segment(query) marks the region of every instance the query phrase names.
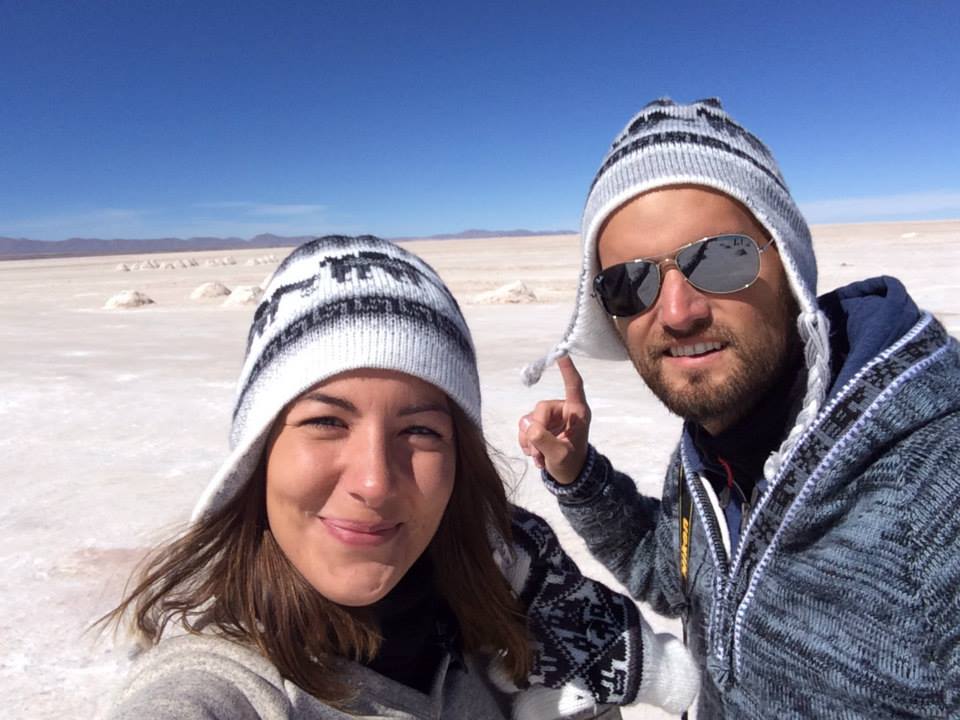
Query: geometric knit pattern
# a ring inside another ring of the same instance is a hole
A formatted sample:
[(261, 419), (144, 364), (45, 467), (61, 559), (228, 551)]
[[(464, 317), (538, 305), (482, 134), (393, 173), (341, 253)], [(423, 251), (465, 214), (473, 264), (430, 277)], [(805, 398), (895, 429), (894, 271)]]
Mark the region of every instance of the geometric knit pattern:
[(251, 322), (245, 357), (238, 384), (230, 435), (231, 453), (205, 491), (194, 510), (194, 519), (223, 505), (241, 489), (257, 467), (268, 432), (285, 405), (316, 384), (339, 373), (360, 368), (391, 369), (417, 377), (443, 390), (479, 428), (481, 421), (481, 403), (475, 353), (470, 334), (456, 300), (432, 268), (420, 258), (393, 243), (371, 236), (327, 236), (300, 245), (281, 263), (271, 279)]
[(628, 704), (636, 700), (642, 679), (643, 655), (639, 613), (633, 601), (598, 582), (584, 577), (563, 550), (555, 534), (543, 519), (520, 508), (515, 508), (512, 528), (514, 552), (526, 554), (530, 560), (530, 570), (519, 599), (527, 609), (529, 627), (535, 640), (534, 666), (529, 678), (531, 683), (557, 689), (571, 684), (585, 691), (600, 704)]
[(678, 574), (678, 491), (682, 452), (676, 453), (667, 474), (661, 500), (640, 496), (633, 482), (592, 449), (591, 471), (557, 493), (563, 512), (597, 558), (613, 572), (635, 598), (650, 602), (657, 611), (685, 617), (689, 647), (705, 671), (698, 704), (700, 718), (817, 718), (960, 717), (960, 346), (935, 319), (925, 314), (910, 332), (866, 364), (835, 396), (799, 440), (743, 530), (736, 555), (730, 560), (719, 538), (718, 521), (706, 496), (713, 490), (687, 467), (684, 475), (695, 509), (689, 552), (689, 583), (685, 593)]

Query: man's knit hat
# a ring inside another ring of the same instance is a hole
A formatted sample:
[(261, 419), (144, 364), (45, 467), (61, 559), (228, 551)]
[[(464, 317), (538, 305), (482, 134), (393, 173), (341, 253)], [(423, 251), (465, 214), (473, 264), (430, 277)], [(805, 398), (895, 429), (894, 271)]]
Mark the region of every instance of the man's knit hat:
[(597, 249), (598, 234), (609, 216), (623, 204), (641, 193), (666, 186), (689, 184), (712, 188), (740, 201), (769, 233), (779, 253), (789, 285), (799, 304), (798, 330), (804, 343), (808, 381), (807, 394), (791, 438), (812, 420), (823, 401), (829, 379), (828, 323), (816, 302), (817, 268), (809, 229), (793, 199), (770, 151), (759, 139), (736, 122), (724, 111), (718, 99), (705, 99), (683, 106), (663, 97), (646, 105), (614, 140), (590, 187), (581, 224), (582, 260), (574, 313), (561, 340), (545, 357), (523, 369), (523, 381), (530, 386), (538, 381), (545, 367), (567, 352), (605, 359), (627, 359), (627, 354), (611, 320), (592, 295), (592, 281), (600, 271)]
[(352, 237), (328, 236), (301, 245), (283, 261), (271, 279), (252, 321), (237, 391), (230, 437), (231, 453), (203, 493), (193, 512), (194, 521), (226, 505), (244, 486), (259, 464), (271, 426), (285, 406), (311, 387), (339, 373), (358, 368), (390, 369), (413, 375), (443, 390), (479, 428), (481, 421), (480, 389), (473, 342), (456, 300), (434, 270), (424, 261), (393, 243), (371, 236)]

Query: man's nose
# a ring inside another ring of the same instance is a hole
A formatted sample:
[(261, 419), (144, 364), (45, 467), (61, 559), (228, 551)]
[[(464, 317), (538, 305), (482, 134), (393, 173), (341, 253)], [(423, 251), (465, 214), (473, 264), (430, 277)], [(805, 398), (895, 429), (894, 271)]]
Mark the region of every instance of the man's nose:
[(684, 275), (674, 265), (663, 269), (662, 285), (657, 307), (659, 320), (666, 327), (681, 332), (690, 331), (710, 316), (710, 305), (705, 295), (691, 285)]
[(395, 463), (387, 438), (380, 432), (372, 432), (359, 435), (348, 450), (350, 458), (347, 462), (344, 475), (341, 479), (350, 495), (372, 508), (381, 507), (394, 491), (395, 475)]

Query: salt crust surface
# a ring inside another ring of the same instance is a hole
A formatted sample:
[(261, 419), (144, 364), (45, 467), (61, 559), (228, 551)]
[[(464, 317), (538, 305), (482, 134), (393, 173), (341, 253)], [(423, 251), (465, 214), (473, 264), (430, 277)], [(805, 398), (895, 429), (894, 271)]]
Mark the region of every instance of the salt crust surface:
[[(52, 720), (67, 712), (78, 717), (101, 717), (128, 663), (123, 647), (83, 632), (90, 622), (115, 604), (132, 567), (146, 549), (187, 520), (193, 502), (225, 454), (230, 409), (253, 305), (226, 312), (216, 303), (199, 303), (187, 297), (198, 282), (197, 269), (136, 274), (139, 289), (157, 301), (146, 311), (119, 312), (102, 309), (106, 299), (129, 286), (130, 274), (114, 270), (119, 262), (132, 266), (146, 257), (126, 256), (0, 262), (0, 460), (0, 533), (0, 702), (5, 718)], [(440, 272), (458, 298), (473, 332), (481, 372), (485, 432), (502, 455), (515, 500), (549, 518), (564, 545), (588, 574), (610, 581), (563, 520), (554, 502), (515, 445), (516, 420), (539, 400), (561, 395), (558, 372), (549, 369), (538, 387), (526, 388), (519, 383), (519, 369), (551, 346), (567, 323), (580, 256), (576, 237), (407, 242)], [(820, 292), (882, 272), (900, 277), (922, 306), (936, 313), (954, 335), (960, 335), (960, 222), (829, 226), (813, 228), (820, 262)], [(680, 423), (663, 410), (626, 364), (580, 360), (594, 416), (591, 439), (648, 494), (659, 495), (663, 469), (677, 438)], [(212, 278), (230, 287), (259, 284), (264, 267), (244, 265), (258, 251), (239, 252), (225, 265), (222, 253), (192, 254)], [(535, 290), (539, 302), (507, 305), (473, 305), (471, 297), (519, 280)], [(640, 707), (625, 710), (626, 718), (667, 718), (658, 711)], [(679, 632), (675, 622), (648, 615), (657, 629)], [(181, 256), (148, 256), (159, 264)]]

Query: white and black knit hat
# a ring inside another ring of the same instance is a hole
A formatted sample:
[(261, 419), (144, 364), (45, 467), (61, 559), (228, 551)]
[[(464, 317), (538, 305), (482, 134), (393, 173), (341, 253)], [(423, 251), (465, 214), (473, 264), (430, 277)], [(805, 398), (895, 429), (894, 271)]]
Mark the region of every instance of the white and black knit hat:
[[(583, 213), (581, 229), (582, 260), (575, 306), (571, 320), (559, 343), (546, 356), (523, 369), (523, 381), (530, 386), (538, 381), (545, 367), (567, 352), (611, 360), (628, 359), (612, 321), (592, 295), (592, 281), (600, 271), (596, 241), (605, 221), (620, 206), (641, 193), (671, 185), (690, 184), (716, 189), (746, 206), (775, 242), (791, 289), (799, 304), (798, 330), (805, 347), (807, 392), (803, 407), (787, 442), (792, 441), (813, 418), (823, 402), (829, 380), (828, 322), (816, 302), (817, 268), (809, 228), (797, 207), (770, 151), (760, 140), (725, 113), (718, 99), (705, 99), (683, 106), (663, 97), (646, 105), (614, 140), (591, 185)], [(780, 458), (788, 448), (784, 445), (767, 472), (775, 472)]]
[(456, 300), (429, 264), (393, 243), (371, 236), (352, 237), (327, 236), (301, 245), (284, 260), (271, 279), (251, 325), (234, 408), (230, 439), (231, 453), (207, 487), (193, 511), (194, 520), (221, 508), (242, 489), (259, 464), (271, 426), (284, 407), (312, 386), (339, 373), (358, 368), (390, 369), (413, 375), (443, 390), (479, 428), (481, 421), (480, 389), (473, 342)]

